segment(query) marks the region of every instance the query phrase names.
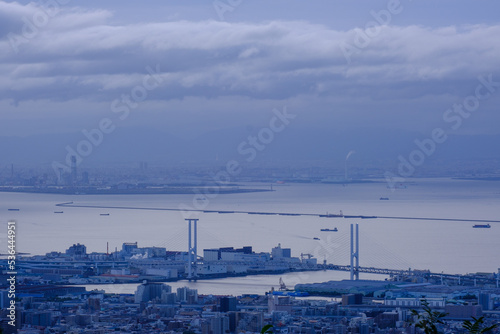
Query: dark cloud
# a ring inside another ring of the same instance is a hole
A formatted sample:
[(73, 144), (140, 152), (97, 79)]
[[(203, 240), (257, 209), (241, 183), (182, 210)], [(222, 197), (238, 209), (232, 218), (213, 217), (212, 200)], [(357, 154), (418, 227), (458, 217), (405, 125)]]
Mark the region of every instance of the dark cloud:
[[(80, 97), (99, 96), (106, 100), (106, 92), (115, 93), (140, 82), (145, 67), (161, 64), (167, 97), (197, 95), (249, 95), (257, 98), (288, 97), (304, 93), (309, 94), (325, 93), (327, 87), (336, 87), (330, 94), (344, 94), (340, 87), (368, 86), (379, 88), (413, 84), (420, 89), (422, 81), (428, 84), (471, 78), (483, 73), (494, 72), (500, 67), (500, 42), (490, 37), (500, 34), (500, 26), (470, 26), (434, 28), (415, 26), (383, 26), (375, 36), (366, 39), (368, 32), (359, 29), (337, 31), (324, 26), (301, 21), (279, 21), (264, 23), (232, 23), (213, 21), (180, 21), (123, 25), (112, 25), (107, 22), (112, 14), (102, 10), (87, 11), (82, 9), (64, 8), (33, 36), (19, 44), (17, 53), (11, 48), (12, 38), (2, 39), (2, 98), (13, 97), (17, 100), (40, 98), (76, 98), (71, 89)], [(12, 4), (3, 8), (12, 22), (26, 16), (25, 12), (43, 11), (33, 5), (21, 6)], [(341, 47), (348, 48), (351, 62), (347, 62)], [(365, 45), (355, 44), (365, 35)], [(14, 34), (23, 35), (19, 29)]]
[[(429, 25), (420, 24), (409, 9), (394, 17), (391, 24), (365, 30), (366, 23), (373, 19), (369, 10), (385, 8), (386, 2), (364, 2), (361, 10), (343, 4), (346, 13), (358, 13), (351, 25), (346, 18), (339, 24), (329, 22), (314, 4), (300, 16), (301, 4), (293, 14), (280, 15), (277, 5), (269, 5), (269, 11), (259, 19), (254, 6), (263, 6), (263, 2), (245, 3), (221, 21), (210, 6), (199, 3), (190, 17), (186, 5), (177, 1), (171, 12), (160, 3), (152, 1), (169, 15), (153, 12), (149, 20), (144, 10), (134, 21), (132, 4), (113, 11), (115, 3), (100, 4), (92, 1), (86, 5), (69, 3), (50, 13), (42, 5), (0, 2), (0, 131), (6, 135), (18, 134), (76, 133), (76, 139), (82, 128), (90, 129), (104, 117), (112, 118), (119, 129), (152, 128), (160, 132), (181, 135), (185, 128), (204, 136), (228, 129), (260, 128), (265, 125), (273, 108), (286, 106), (300, 116), (295, 126), (300, 137), (310, 136), (311, 140), (300, 142), (305, 147), (322, 140), (328, 132), (359, 133), (358, 129), (373, 129), (374, 133), (410, 130), (426, 134), (435, 127), (442, 126), (444, 111), (474, 92), (478, 82), (477, 77), (492, 74), (495, 81), (500, 81), (500, 24), (487, 20), (483, 23), (447, 19), (441, 26), (432, 11)], [(143, 83), (148, 67), (160, 69), (161, 86), (148, 92), (147, 98), (122, 122), (112, 110), (112, 103)], [(480, 112), (458, 130), (471, 133), (498, 133), (497, 125), (500, 118), (494, 107), (498, 94), (481, 103)], [(48, 21), (26, 36), (27, 22), (47, 12)], [(342, 12), (334, 12), (331, 17), (341, 18)], [(36, 124), (27, 125), (25, 119), (36, 120)], [(237, 17), (252, 18), (237, 21)]]

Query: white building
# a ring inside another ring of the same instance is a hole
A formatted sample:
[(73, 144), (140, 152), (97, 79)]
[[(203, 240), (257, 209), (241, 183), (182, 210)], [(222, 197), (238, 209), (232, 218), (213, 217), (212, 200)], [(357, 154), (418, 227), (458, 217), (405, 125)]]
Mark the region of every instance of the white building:
[(271, 255), (273, 259), (286, 258), (290, 258), (291, 256), (291, 249), (289, 248), (281, 248), (281, 244), (278, 244), (278, 246), (273, 248), (272, 249)]
[(422, 301), (427, 301), (430, 307), (441, 307), (441, 308), (445, 306), (446, 302), (445, 298), (397, 298), (393, 299), (385, 299), (384, 304), (388, 306), (403, 307), (408, 307), (417, 308), (422, 306)]

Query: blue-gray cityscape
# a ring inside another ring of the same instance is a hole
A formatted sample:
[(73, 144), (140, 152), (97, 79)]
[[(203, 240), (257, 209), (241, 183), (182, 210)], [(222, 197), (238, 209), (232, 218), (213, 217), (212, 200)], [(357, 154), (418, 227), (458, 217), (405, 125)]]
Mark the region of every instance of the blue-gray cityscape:
[[(129, 333), (172, 332), (217, 333), (258, 332), (267, 324), (271, 324), (276, 333), (313, 333), (317, 331), (331, 333), (364, 332), (369, 333), (416, 332), (415, 319), (411, 311), (420, 308), (427, 303), (433, 308), (444, 309), (446, 316), (440, 327), (445, 331), (458, 332), (464, 320), (486, 316), (485, 324), (492, 325), (498, 321), (499, 315), (494, 310), (500, 303), (499, 272), (455, 276), (425, 271), (388, 271), (390, 278), (383, 280), (363, 280), (355, 279), (312, 284), (299, 284), (289, 289), (280, 277), (280, 289), (271, 288), (266, 294), (220, 295), (202, 295), (195, 289), (180, 287), (175, 291), (165, 282), (183, 280), (202, 280), (233, 276), (328, 270), (376, 271), (376, 268), (345, 267), (319, 262), (308, 254), (292, 258), (292, 250), (278, 245), (269, 252), (254, 253), (251, 246), (236, 248), (203, 249), (203, 258), (189, 259), (190, 252), (168, 250), (162, 247), (140, 247), (135, 243), (124, 243), (119, 251), (103, 253), (88, 253), (84, 244), (74, 244), (64, 252), (50, 252), (43, 256), (18, 256), (17, 261), (16, 282), (13, 288), (9, 274), (8, 261), (2, 261), (3, 273), (1, 283), (10, 288), (0, 292), (0, 301), (6, 321), (13, 321), (9, 316), (9, 293), (15, 293), (17, 300), (15, 320), (21, 333), (37, 332), (41, 330), (57, 333), (103, 333), (116, 331)], [(107, 293), (103, 290), (86, 288), (94, 284), (125, 284), (139, 281), (135, 293)]]

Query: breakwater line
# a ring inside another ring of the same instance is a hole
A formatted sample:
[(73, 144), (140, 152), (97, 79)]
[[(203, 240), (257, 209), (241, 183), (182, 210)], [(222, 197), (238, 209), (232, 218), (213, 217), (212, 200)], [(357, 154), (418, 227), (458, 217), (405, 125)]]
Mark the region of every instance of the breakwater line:
[(191, 212), (225, 214), (242, 214), (259, 215), (298, 216), (310, 216), (324, 218), (336, 218), (351, 219), (355, 218), (362, 219), (384, 219), (407, 220), (445, 221), (467, 222), (480, 223), (500, 223), (500, 220), (478, 219), (447, 218), (429, 217), (415, 217), (393, 216), (356, 215), (331, 214), (301, 213), (279, 212), (238, 211), (224, 210), (210, 210), (192, 209), (188, 210), (179, 208), (167, 208), (145, 207), (119, 206), (89, 205), (74, 204), (73, 202), (57, 203), (56, 206), (61, 207), (95, 208), (100, 209), (112, 209), (135, 210), (167, 211), (174, 211), (183, 212), (187, 211)]

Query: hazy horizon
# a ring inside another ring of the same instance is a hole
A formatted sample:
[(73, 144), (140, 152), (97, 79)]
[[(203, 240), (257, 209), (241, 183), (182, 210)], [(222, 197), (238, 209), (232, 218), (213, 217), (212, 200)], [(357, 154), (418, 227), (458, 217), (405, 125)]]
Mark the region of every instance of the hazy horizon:
[(185, 161), (200, 163), (238, 159), (254, 164), (284, 161), (284, 165), (313, 161), (342, 164), (347, 154), (354, 150), (353, 162), (398, 166), (400, 156), (409, 159), (415, 150), (421, 150), (426, 161), (500, 161), (498, 149), (500, 138), (498, 103), (500, 86), (500, 43), (496, 37), (500, 32), (500, 22), (496, 16), (500, 5), (493, 1), (476, 2), (426, 1), (362, 1), (356, 4), (319, 1), (312, 3), (275, 1), (271, 3), (262, 1), (210, 2), (154, 1), (138, 4), (110, 1), (77, 3), (55, 0), (52, 5), (22, 1), (0, 1), (0, 8), (0, 153), (0, 168), (16, 165), (42, 166), (64, 162), (70, 149), (85, 157), (78, 164), (85, 167), (140, 161), (175, 164)]

